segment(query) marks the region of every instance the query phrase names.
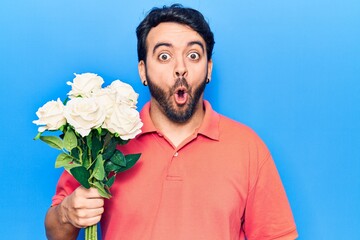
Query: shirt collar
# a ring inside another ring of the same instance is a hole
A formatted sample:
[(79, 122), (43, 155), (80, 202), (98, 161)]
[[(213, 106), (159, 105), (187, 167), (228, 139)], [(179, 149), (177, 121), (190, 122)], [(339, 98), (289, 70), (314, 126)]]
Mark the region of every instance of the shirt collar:
[(198, 133), (207, 137), (214, 140), (219, 140), (219, 134), (220, 136), (219, 129), (219, 122), (220, 118), (219, 114), (212, 109), (211, 105), (208, 101), (204, 100), (203, 104), (204, 104), (205, 113), (203, 121), (198, 131)]
[[(214, 140), (219, 140), (219, 121), (220, 117), (218, 113), (213, 110), (210, 103), (204, 99), (203, 103), (205, 111), (205, 113), (203, 121), (201, 125), (198, 129), (196, 129), (197, 134), (200, 134)], [(136, 137), (138, 137), (145, 134), (153, 132), (157, 132), (157, 130), (154, 125), (151, 119), (150, 114), (150, 102), (147, 102), (144, 106), (140, 112), (140, 117), (143, 123), (142, 132)]]
[(154, 132), (158, 131), (157, 130), (154, 125), (151, 119), (150, 114), (150, 102), (147, 102), (143, 107), (141, 111), (140, 112), (140, 116), (141, 120), (143, 123), (142, 132), (138, 136), (149, 133)]

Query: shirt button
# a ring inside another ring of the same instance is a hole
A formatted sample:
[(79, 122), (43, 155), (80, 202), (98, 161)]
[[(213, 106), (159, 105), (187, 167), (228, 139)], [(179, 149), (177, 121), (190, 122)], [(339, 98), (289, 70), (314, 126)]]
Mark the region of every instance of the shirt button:
[(174, 155), (174, 157), (177, 157), (178, 156), (178, 152), (177, 151)]

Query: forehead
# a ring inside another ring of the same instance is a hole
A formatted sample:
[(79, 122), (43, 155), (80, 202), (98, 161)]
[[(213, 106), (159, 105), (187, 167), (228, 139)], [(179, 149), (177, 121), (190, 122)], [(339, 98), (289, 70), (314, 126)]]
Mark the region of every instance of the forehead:
[(186, 46), (189, 42), (200, 41), (205, 47), (205, 42), (203, 38), (195, 31), (191, 28), (189, 26), (177, 23), (169, 22), (164, 22), (155, 27), (150, 30), (146, 40), (147, 46), (150, 51), (156, 44), (161, 43), (167, 43), (175, 47)]

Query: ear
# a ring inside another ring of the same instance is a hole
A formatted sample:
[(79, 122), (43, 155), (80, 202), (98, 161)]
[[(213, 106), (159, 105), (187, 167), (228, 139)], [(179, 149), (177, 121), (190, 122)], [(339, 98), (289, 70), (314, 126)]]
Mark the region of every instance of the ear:
[(208, 59), (207, 73), (208, 71), (207, 76), (207, 80), (208, 78), (210, 82), (211, 81), (212, 73), (213, 63), (211, 58), (209, 61)]
[(145, 63), (142, 59), (140, 62), (139, 60), (138, 67), (138, 71), (140, 78), (141, 82), (144, 83), (142, 82), (146, 81), (146, 68)]

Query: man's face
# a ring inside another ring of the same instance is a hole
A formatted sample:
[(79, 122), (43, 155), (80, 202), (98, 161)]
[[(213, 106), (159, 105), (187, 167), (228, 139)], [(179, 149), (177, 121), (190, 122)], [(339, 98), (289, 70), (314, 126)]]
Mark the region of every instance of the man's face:
[(142, 61), (139, 62), (139, 71), (142, 81), (147, 80), (152, 98), (155, 102), (156, 106), (171, 120), (178, 123), (182, 123), (188, 121), (199, 106), (201, 107), (204, 88), (206, 83), (206, 79), (211, 78), (212, 62), (207, 60), (206, 51), (206, 44), (199, 34), (187, 26), (175, 23), (161, 23), (156, 27), (151, 29), (147, 38), (147, 53), (146, 64)]

